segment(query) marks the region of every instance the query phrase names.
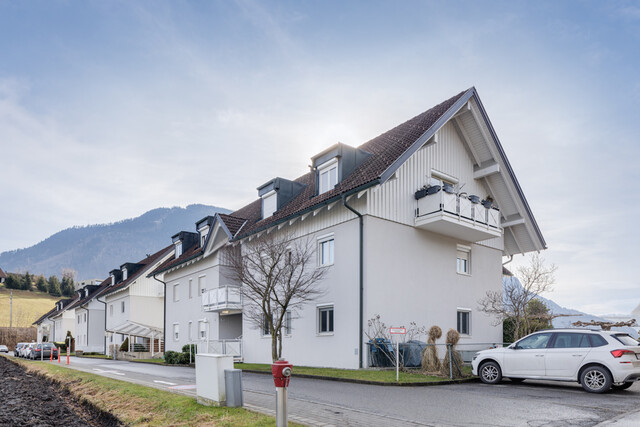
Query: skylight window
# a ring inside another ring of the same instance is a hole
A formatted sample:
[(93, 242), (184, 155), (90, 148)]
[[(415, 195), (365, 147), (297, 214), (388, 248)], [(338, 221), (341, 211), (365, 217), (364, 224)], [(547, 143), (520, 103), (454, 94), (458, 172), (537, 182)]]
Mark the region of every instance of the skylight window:
[(333, 159), (318, 167), (319, 185), (319, 194), (324, 193), (332, 189), (337, 185), (338, 177), (338, 159)]

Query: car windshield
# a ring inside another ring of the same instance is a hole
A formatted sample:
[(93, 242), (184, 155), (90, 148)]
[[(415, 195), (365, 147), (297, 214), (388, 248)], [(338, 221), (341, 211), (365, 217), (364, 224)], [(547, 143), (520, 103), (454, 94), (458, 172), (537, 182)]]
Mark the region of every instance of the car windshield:
[(612, 334), (612, 337), (618, 341), (626, 346), (639, 346), (640, 344), (639, 342), (627, 334)]

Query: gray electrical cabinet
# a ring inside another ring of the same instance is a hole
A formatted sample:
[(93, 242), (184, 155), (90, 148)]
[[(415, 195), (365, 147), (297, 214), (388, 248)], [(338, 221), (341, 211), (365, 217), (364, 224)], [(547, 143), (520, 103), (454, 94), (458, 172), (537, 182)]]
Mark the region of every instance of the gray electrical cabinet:
[(226, 402), (226, 406), (231, 407), (243, 407), (242, 379), (242, 371), (238, 369), (225, 369), (225, 380)]

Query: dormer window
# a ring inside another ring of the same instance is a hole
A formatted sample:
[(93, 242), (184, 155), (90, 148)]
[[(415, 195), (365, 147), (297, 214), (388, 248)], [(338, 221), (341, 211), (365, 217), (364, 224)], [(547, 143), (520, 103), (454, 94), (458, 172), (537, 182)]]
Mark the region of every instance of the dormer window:
[(338, 159), (334, 158), (318, 167), (319, 185), (319, 194), (321, 194), (331, 190), (336, 186), (338, 179)]
[(271, 217), (277, 209), (277, 195), (276, 191), (271, 191), (262, 196), (262, 206), (263, 218)]
[(179, 258), (182, 254), (182, 243), (181, 241), (177, 241), (175, 245), (175, 258)]
[(127, 280), (128, 276), (128, 271), (126, 267), (122, 268), (123, 281), (126, 280)]

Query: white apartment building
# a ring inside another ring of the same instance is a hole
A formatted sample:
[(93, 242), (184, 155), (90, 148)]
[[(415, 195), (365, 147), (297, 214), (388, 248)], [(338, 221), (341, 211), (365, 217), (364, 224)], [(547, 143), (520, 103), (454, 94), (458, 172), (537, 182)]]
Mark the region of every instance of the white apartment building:
[[(387, 325), (407, 326), (411, 321), (423, 326), (439, 325), (445, 332), (451, 327), (461, 332), (461, 345), (496, 343), (502, 340), (502, 327), (493, 325), (491, 318), (477, 310), (478, 302), (488, 290), (501, 291), (502, 258), (547, 248), (543, 237), (475, 88), (470, 88), (356, 148), (339, 143), (312, 157), (310, 172), (294, 180), (275, 178), (258, 187), (258, 199), (229, 215), (219, 215), (198, 224), (197, 241), (157, 271), (165, 273), (167, 314), (167, 344), (172, 330), (176, 348), (199, 331), (194, 325), (202, 319), (207, 320), (209, 340), (220, 340), (226, 316), (238, 316), (226, 324), (225, 337), (241, 332), (241, 351), (244, 362), (271, 363), (271, 339), (260, 326), (241, 316), (242, 302), (237, 299), (234, 284), (228, 282), (218, 259), (220, 250), (230, 244), (247, 245), (257, 236), (286, 234), (313, 241), (317, 247), (317, 267), (329, 270), (321, 285), (324, 295), (306, 306), (288, 320), (283, 345), (283, 356), (297, 365), (355, 368), (368, 366), (366, 322), (378, 314)], [(201, 298), (199, 312), (191, 290), (201, 276), (206, 278), (206, 291)], [(175, 235), (176, 249), (186, 241)], [(234, 326), (241, 317), (242, 328)]]

